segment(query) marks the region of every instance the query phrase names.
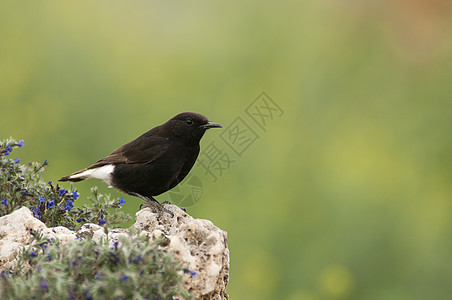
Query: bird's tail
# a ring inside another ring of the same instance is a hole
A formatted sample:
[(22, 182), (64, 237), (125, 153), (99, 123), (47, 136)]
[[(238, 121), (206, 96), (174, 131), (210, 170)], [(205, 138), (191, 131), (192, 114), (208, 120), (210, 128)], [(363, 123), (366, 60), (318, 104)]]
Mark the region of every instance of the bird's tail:
[(100, 179), (106, 182), (110, 185), (112, 184), (112, 174), (114, 170), (114, 165), (109, 164), (111, 165), (105, 165), (98, 167), (93, 168), (91, 167), (81, 170), (67, 176), (60, 178), (59, 181), (69, 181), (76, 182), (84, 180), (90, 178)]
[(78, 171), (67, 176), (62, 177), (57, 181), (65, 181), (78, 182), (86, 179), (90, 177), (83, 174), (88, 169), (84, 169), (79, 171)]

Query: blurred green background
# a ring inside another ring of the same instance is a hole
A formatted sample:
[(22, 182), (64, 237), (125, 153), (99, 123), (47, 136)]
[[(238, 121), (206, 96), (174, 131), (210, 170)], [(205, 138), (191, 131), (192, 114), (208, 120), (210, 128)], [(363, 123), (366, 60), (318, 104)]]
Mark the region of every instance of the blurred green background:
[[(52, 181), (88, 165), (144, 132), (183, 111), (199, 112), (226, 127), (240, 115), (260, 137), (214, 182), (204, 175), (203, 168), (195, 167), (192, 173), (202, 178), (203, 192), (201, 200), (187, 210), (194, 217), (208, 219), (227, 232), (231, 262), (229, 293), (232, 299), (448, 299), (452, 294), (452, 139), (452, 14), (449, 0), (325, 1), (242, 1), (238, 3), (221, 2), (85, 1), (3, 2), (0, 11), (0, 136), (25, 140), (25, 147), (12, 154), (26, 161), (50, 161), (44, 177)], [(285, 113), (269, 121), (265, 132), (248, 118), (244, 110), (264, 90)], [(76, 185), (84, 199), (93, 185), (98, 185), (103, 192), (122, 195), (101, 182), (90, 180)], [(202, 140), (202, 149), (214, 141), (231, 153), (220, 138), (221, 130), (210, 130)], [(134, 216), (141, 201), (128, 196), (125, 208)], [(170, 200), (164, 193), (158, 200)]]

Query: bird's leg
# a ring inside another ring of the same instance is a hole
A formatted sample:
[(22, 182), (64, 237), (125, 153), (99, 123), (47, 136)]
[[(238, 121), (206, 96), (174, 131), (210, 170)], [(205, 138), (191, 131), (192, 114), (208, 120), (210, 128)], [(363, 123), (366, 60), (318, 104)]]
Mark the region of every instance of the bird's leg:
[(139, 207), (149, 207), (153, 209), (154, 211), (161, 212), (163, 211), (171, 215), (171, 217), (174, 217), (174, 214), (170, 211), (167, 209), (155, 199), (152, 196), (148, 197), (142, 195), (138, 193), (132, 192), (129, 193), (129, 194), (140, 198), (145, 201), (147, 202), (145, 203), (144, 203)]
[[(172, 204), (172, 202), (170, 201), (166, 200), (161, 203), (163, 204)], [(186, 213), (187, 212), (186, 208), (180, 207), (179, 208)]]
[[(170, 201), (166, 200), (161, 203), (163, 204), (172, 204), (172, 202)], [(179, 208), (186, 213), (187, 212), (186, 208), (180, 207)]]

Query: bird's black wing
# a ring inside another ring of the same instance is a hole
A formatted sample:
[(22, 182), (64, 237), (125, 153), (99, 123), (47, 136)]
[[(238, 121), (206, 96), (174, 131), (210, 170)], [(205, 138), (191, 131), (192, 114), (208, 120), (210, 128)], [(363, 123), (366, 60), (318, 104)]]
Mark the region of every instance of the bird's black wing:
[(127, 163), (132, 164), (137, 163), (141, 163), (145, 164), (154, 161), (163, 155), (167, 150), (171, 144), (168, 139), (160, 136), (148, 135), (144, 134), (144, 135), (118, 148), (105, 158), (101, 159), (86, 169), (91, 169), (110, 164), (116, 164)]

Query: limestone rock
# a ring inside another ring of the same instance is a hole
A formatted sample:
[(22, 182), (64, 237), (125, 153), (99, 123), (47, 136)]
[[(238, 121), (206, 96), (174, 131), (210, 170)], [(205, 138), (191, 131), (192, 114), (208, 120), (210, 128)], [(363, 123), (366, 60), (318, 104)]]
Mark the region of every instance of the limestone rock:
[(21, 248), (29, 243), (30, 237), (30, 230), (33, 229), (41, 231), (47, 229), (44, 223), (33, 217), (32, 213), (27, 207), (22, 207), (21, 209), (17, 210), (10, 214), (0, 218), (0, 270), (8, 269), (13, 266), (14, 257), (19, 252)]
[[(173, 204), (164, 206), (173, 213), (173, 218), (168, 214), (157, 215), (149, 207), (137, 212), (134, 227), (140, 235), (144, 235), (153, 240), (161, 238), (160, 247), (163, 251), (171, 253), (189, 270), (197, 273), (184, 274), (183, 282), (186, 289), (193, 293), (196, 299), (229, 299), (226, 290), (229, 279), (229, 251), (227, 245), (227, 233), (218, 228), (209, 220), (195, 219)], [(85, 224), (75, 232), (63, 227), (47, 228), (44, 223), (33, 217), (32, 212), (24, 207), (0, 218), (0, 271), (9, 269), (14, 263), (14, 257), (30, 240), (30, 229), (39, 230), (48, 238), (58, 238), (63, 244), (77, 238), (89, 237), (96, 241), (107, 237), (103, 227), (93, 224)], [(120, 236), (128, 235), (128, 229), (114, 229), (108, 231), (108, 238), (113, 242), (119, 240)]]

